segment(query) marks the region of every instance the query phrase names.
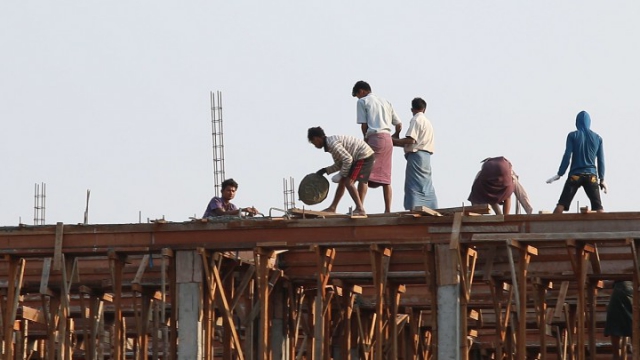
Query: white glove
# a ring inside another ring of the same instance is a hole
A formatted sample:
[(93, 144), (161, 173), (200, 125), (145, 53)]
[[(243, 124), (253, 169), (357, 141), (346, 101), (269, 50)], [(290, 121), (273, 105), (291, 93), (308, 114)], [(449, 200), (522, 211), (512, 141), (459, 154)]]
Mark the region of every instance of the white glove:
[(331, 178), (331, 179), (333, 183), (339, 183), (342, 177), (340, 173), (338, 173)]
[(556, 174), (557, 175), (555, 175), (547, 180), (546, 183), (549, 184), (553, 183), (555, 181), (560, 179), (562, 177), (560, 176)]
[(601, 180), (599, 185), (601, 190), (606, 194), (607, 194), (608, 190), (607, 184), (603, 181), (605, 180)]

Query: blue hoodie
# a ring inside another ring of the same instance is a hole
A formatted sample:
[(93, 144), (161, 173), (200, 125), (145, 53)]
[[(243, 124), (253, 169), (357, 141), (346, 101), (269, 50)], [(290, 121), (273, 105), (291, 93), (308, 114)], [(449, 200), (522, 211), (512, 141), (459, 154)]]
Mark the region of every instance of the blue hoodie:
[(603, 144), (602, 138), (596, 133), (590, 130), (591, 120), (589, 114), (585, 111), (581, 111), (576, 118), (576, 126), (578, 130), (568, 134), (566, 142), (566, 147), (558, 173), (559, 176), (564, 175), (571, 161), (569, 176), (580, 174), (597, 174), (600, 180), (604, 180), (605, 170), (605, 166)]

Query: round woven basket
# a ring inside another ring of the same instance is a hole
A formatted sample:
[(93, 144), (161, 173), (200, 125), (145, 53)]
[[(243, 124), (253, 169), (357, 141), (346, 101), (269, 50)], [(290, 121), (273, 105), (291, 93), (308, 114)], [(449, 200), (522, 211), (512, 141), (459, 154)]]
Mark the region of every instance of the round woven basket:
[(329, 188), (329, 182), (325, 177), (314, 173), (312, 173), (305, 176), (299, 184), (298, 194), (301, 201), (307, 205), (314, 205), (323, 201), (327, 196)]

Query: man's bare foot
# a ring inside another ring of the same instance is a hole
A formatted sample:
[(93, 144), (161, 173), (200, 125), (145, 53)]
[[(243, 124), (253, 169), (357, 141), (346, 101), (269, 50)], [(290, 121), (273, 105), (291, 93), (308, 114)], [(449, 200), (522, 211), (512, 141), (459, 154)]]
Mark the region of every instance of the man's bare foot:
[(322, 212), (326, 212), (335, 213), (336, 211), (336, 209), (334, 208), (328, 207), (330, 208), (327, 208), (323, 210), (322, 211)]

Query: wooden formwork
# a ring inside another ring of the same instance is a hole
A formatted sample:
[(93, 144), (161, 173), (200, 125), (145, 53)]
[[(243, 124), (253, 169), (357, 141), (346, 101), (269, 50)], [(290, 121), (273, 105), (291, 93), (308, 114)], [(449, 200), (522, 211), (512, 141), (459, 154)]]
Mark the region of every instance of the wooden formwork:
[[(396, 213), (355, 220), (343, 215), (333, 218), (284, 218), (232, 219), (228, 221), (105, 225), (69, 225), (0, 227), (0, 335), (3, 359), (435, 359), (446, 351), (438, 321), (456, 321), (460, 341), (455, 352), (463, 359), (597, 359), (610, 357), (610, 340), (602, 336), (611, 280), (632, 280), (636, 290), (640, 282), (638, 249), (640, 238), (640, 213), (508, 215), (504, 216), (468, 214), (468, 209), (438, 217), (409, 213)], [(438, 299), (438, 291), (445, 286), (458, 286), (457, 319), (439, 319), (439, 310), (450, 305)], [(640, 311), (634, 311), (634, 335), (628, 348), (639, 349)], [(634, 296), (634, 310), (640, 309), (640, 296)], [(638, 350), (627, 356), (639, 359)]]

